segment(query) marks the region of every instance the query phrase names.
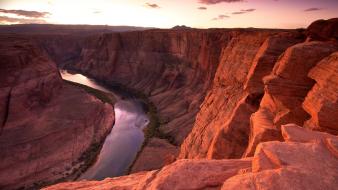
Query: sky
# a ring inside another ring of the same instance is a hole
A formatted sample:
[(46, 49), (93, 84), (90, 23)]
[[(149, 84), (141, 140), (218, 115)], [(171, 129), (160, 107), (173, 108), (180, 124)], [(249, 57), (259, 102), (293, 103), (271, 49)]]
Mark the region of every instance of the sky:
[(31, 23), (74, 24), (109, 25), (121, 25), (166, 28), (170, 28), (177, 25), (184, 25), (196, 28), (230, 28), (239, 27), (244, 28), (248, 27), (267, 28), (303, 28), (308, 26), (312, 22), (319, 19), (326, 19), (338, 17), (338, 0), (0, 0), (0, 24), (24, 24)]

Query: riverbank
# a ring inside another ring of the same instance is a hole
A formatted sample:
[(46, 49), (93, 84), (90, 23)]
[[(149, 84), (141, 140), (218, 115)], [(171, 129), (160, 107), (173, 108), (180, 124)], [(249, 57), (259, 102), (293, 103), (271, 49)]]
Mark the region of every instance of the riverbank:
[[(132, 169), (144, 150), (145, 147), (149, 145), (151, 139), (155, 138), (159, 139), (163, 139), (169, 143), (171, 145), (175, 146), (173, 138), (161, 132), (160, 129), (161, 125), (159, 115), (158, 117), (157, 109), (153, 102), (149, 100), (148, 96), (142, 92), (132, 89), (120, 84), (115, 83), (114, 86), (115, 87), (122, 91), (133, 95), (133, 98), (140, 99), (146, 107), (145, 109), (147, 113), (149, 119), (149, 123), (146, 128), (143, 129), (145, 139), (133, 162), (131, 164), (128, 169), (125, 173), (127, 175), (131, 174), (132, 170)], [(109, 88), (109, 84), (105, 85), (103, 85)]]
[[(75, 180), (83, 173), (94, 164), (97, 158), (97, 157), (101, 150), (105, 141), (106, 137), (110, 134), (111, 130), (110, 129), (98, 143), (94, 143), (90, 146), (88, 150), (83, 153), (78, 161), (79, 162), (74, 165), (79, 165), (79, 167), (74, 170), (70, 175), (71, 176), (70, 178), (74, 180)], [(94, 96), (100, 100), (105, 103), (109, 103), (113, 108), (117, 100), (113, 94), (101, 91), (85, 85), (78, 83), (66, 80), (63, 80), (67, 83), (72, 85), (83, 89), (88, 93)]]
[[(104, 133), (100, 139), (95, 141), (91, 141), (91, 143), (87, 149), (79, 156), (77, 160), (73, 161), (68, 166), (64, 168), (64, 171), (52, 174), (56, 175), (61, 177), (56, 180), (47, 182), (40, 181), (35, 183), (30, 187), (25, 187), (26, 189), (31, 190), (39, 189), (43, 187), (62, 182), (70, 181), (74, 181), (96, 161), (96, 158), (102, 147), (106, 138), (110, 133), (112, 129), (114, 124), (112, 124), (110, 128)], [(75, 88), (82, 89), (86, 92), (81, 94), (86, 93), (90, 95), (95, 97), (101, 101), (105, 103), (109, 103), (113, 108), (116, 101), (116, 98), (112, 95), (108, 93), (77, 83), (65, 80), (63, 80), (64, 85), (68, 88)], [(65, 112), (69, 111), (66, 108)], [(114, 115), (111, 116), (114, 117)]]

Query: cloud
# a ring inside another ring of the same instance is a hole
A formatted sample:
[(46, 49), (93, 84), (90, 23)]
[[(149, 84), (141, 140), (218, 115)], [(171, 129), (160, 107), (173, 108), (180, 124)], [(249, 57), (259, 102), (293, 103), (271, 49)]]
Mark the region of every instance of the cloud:
[(228, 18), (230, 18), (230, 16), (224, 15), (217, 15), (219, 16), (212, 19), (213, 20), (222, 20)]
[(243, 9), (240, 11), (245, 12), (252, 12), (256, 10), (257, 9), (251, 9), (253, 8), (249, 9)]
[(0, 16), (0, 23), (4, 23), (17, 24), (46, 24), (47, 22), (45, 20), (41, 19), (32, 19), (16, 18), (4, 16)]
[(247, 12), (239, 11), (237, 12), (236, 12), (231, 13), (235, 15), (242, 14), (246, 13)]
[(242, 2), (245, 0), (200, 0), (199, 2), (203, 4), (208, 4), (208, 5), (212, 4), (216, 4), (224, 2), (228, 3), (237, 2)]
[(207, 10), (207, 7), (199, 7), (196, 9), (203, 10)]
[(316, 11), (322, 10), (322, 8), (309, 8), (304, 10), (305, 12)]
[(257, 9), (250, 8), (252, 9), (243, 9), (239, 11), (233, 12), (232, 14), (236, 15), (243, 14), (255, 11)]
[(41, 12), (35, 11), (19, 10), (12, 10), (0, 9), (0, 13), (14, 14), (18, 16), (22, 16), (32, 18), (43, 18), (48, 16), (51, 14), (48, 12)]
[(156, 4), (148, 3), (146, 3), (146, 6), (149, 8), (160, 8), (160, 6)]

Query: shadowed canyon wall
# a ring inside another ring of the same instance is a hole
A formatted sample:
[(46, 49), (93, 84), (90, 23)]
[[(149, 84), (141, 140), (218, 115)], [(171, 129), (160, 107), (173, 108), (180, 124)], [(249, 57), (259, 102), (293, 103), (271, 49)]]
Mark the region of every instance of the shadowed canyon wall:
[(12, 189), (47, 184), (66, 177), (73, 172), (81, 168), (84, 160), (81, 156), (102, 140), (109, 133), (114, 121), (114, 112), (112, 106), (103, 103), (99, 100), (88, 94), (83, 90), (63, 82), (56, 66), (43, 51), (39, 49), (35, 43), (24, 37), (1, 35), (0, 40), (0, 118), (0, 189)]

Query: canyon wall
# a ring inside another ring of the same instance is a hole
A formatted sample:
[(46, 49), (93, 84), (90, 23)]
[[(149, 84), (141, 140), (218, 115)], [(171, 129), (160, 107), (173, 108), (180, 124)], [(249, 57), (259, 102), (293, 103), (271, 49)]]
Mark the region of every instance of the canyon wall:
[(28, 38), (11, 35), (0, 35), (0, 128), (0, 189), (30, 188), (36, 186), (48, 184), (67, 177), (76, 170), (83, 167), (85, 153), (90, 154), (93, 145), (98, 144), (110, 131), (114, 121), (114, 112), (112, 106), (103, 103), (79, 88), (63, 82), (56, 66), (38, 46)]
[[(217, 159), (249, 157), (253, 155), (258, 144), (266, 141), (283, 140), (280, 128), (282, 124), (294, 123), (301, 126), (310, 118), (309, 112), (313, 118), (304, 126), (329, 132), (333, 134), (337, 133), (333, 115), (337, 115), (337, 105), (335, 101), (336, 95), (333, 91), (335, 90), (335, 83), (330, 83), (330, 87), (320, 92), (330, 94), (325, 98), (319, 97), (318, 92), (308, 93), (316, 82), (307, 76), (309, 71), (323, 59), (338, 50), (338, 45), (333, 32), (326, 31), (334, 36), (326, 35), (326, 39), (313, 37), (316, 31), (310, 28), (305, 32), (299, 31), (280, 33), (274, 36), (269, 36), (262, 45), (255, 47), (246, 45), (244, 54), (237, 52), (233, 49), (222, 59), (217, 70), (212, 87), (204, 101), (198, 114), (192, 131), (182, 144), (179, 158), (202, 158)], [(316, 121), (317, 113), (321, 115), (323, 125), (319, 127)], [(335, 79), (334, 70), (329, 74), (330, 78), (325, 78), (325, 83)], [(333, 19), (325, 22), (333, 28), (332, 23), (338, 23)], [(320, 81), (319, 76), (309, 75)], [(316, 86), (322, 86), (323, 79)], [(316, 111), (323, 111), (328, 117)], [(317, 105), (317, 110), (312, 109), (313, 105)], [(334, 68), (333, 63), (326, 68)], [(240, 66), (236, 66), (236, 62), (241, 62)], [(314, 121), (317, 126), (312, 125)], [(330, 126), (324, 125), (328, 122)], [(240, 46), (240, 42), (235, 44)], [(255, 44), (251, 42), (247, 44)]]
[(225, 49), (214, 79), (212, 87), (204, 101), (198, 114), (193, 130), (183, 144), (182, 143), (180, 158), (211, 158), (215, 159), (226, 158), (238, 158), (242, 156), (248, 144), (248, 140), (250, 132), (250, 115), (257, 110), (264, 91), (262, 80), (263, 76), (271, 72), (274, 63), (287, 47), (303, 40), (302, 33), (295, 31), (290, 32), (283, 32), (273, 35), (264, 35), (264, 33), (258, 33), (255, 35), (243, 36), (233, 39), (232, 45), (230, 45)]

